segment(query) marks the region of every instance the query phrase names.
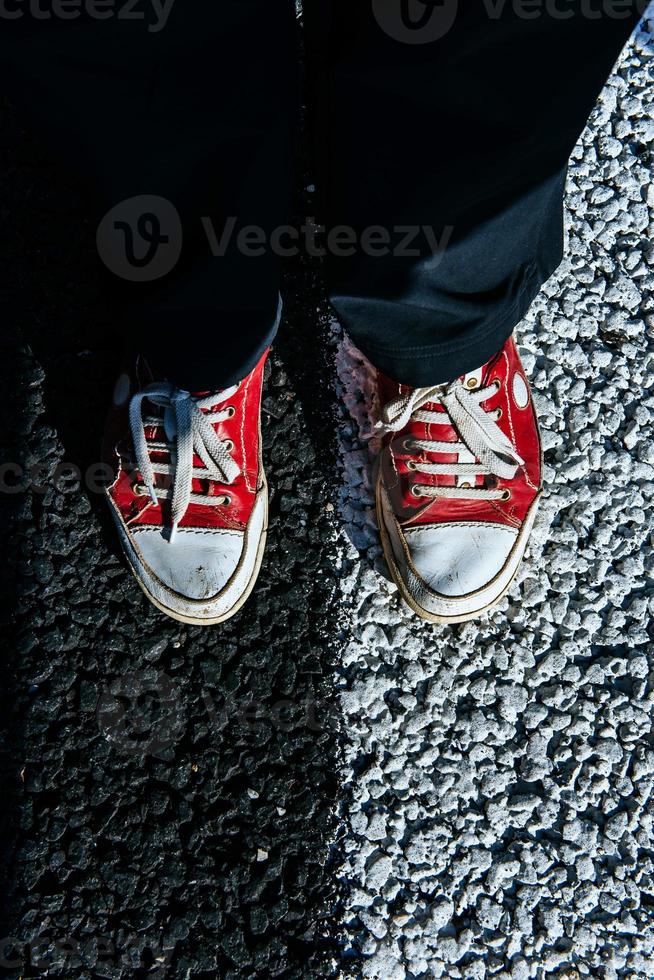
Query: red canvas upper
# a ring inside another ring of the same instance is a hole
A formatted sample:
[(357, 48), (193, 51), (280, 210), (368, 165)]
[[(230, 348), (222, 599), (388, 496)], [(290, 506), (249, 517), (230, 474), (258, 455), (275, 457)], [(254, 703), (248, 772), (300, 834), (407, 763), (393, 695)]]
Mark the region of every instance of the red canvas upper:
[[(244, 531), (253, 508), (257, 490), (261, 490), (262, 480), (260, 443), (260, 402), (267, 350), (251, 373), (240, 384), (236, 392), (213, 410), (204, 413), (209, 417), (230, 408), (230, 417), (212, 426), (221, 439), (233, 443), (230, 454), (241, 472), (232, 484), (219, 484), (211, 480), (193, 479), (193, 492), (214, 496), (229, 495), (230, 504), (213, 506), (190, 503), (179, 524), (179, 528), (224, 528)], [(104, 461), (110, 465), (115, 478), (108, 492), (126, 524), (132, 527), (147, 526), (161, 527), (170, 525), (170, 499), (164, 499), (155, 504), (148, 494), (139, 493), (140, 474), (135, 467), (128, 415), (130, 398), (154, 380), (145, 361), (138, 356), (116, 385), (116, 394), (123, 396), (129, 378), (129, 390), (126, 397), (114, 402), (107, 425), (103, 451)], [(146, 425), (145, 434), (148, 442), (166, 440), (163, 425)], [(149, 454), (152, 462), (170, 462), (169, 452), (153, 450)], [(171, 478), (157, 475), (156, 486), (168, 486)], [(156, 414), (156, 409), (145, 400), (143, 404), (144, 414)], [(193, 466), (203, 468), (202, 460), (194, 454)]]
[[(530, 389), (514, 341), (511, 337), (499, 352), (477, 373), (481, 379), (476, 388), (499, 384), (481, 404), (482, 409), (490, 411), (501, 408), (502, 414), (497, 424), (513, 445), (524, 462), (512, 479), (478, 476), (469, 478), (471, 486), (511, 491), (508, 501), (415, 497), (411, 489), (414, 484), (447, 486), (456, 484), (456, 477), (415, 472), (406, 465), (411, 461), (434, 463), (457, 462), (457, 453), (426, 453), (405, 448), (406, 439), (437, 440), (443, 442), (459, 442), (459, 436), (451, 425), (426, 424), (412, 419), (401, 431), (386, 436), (381, 457), (382, 477), (399, 523), (407, 528), (418, 525), (462, 521), (476, 521), (520, 527), (541, 486), (541, 450), (537, 424)], [(381, 406), (412, 390), (393, 381), (378, 372), (379, 397)], [(516, 374), (521, 377), (528, 395), (526, 407), (520, 407), (514, 395), (514, 378)], [(425, 410), (444, 413), (442, 406), (435, 402), (424, 405)]]

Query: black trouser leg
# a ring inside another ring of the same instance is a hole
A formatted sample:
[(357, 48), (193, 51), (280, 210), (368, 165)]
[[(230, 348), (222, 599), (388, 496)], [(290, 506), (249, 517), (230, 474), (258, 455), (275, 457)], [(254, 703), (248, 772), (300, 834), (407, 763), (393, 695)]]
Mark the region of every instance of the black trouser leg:
[[(326, 140), (319, 150), (328, 224), (354, 227), (359, 240), (372, 225), (382, 228), (350, 257), (331, 256), (327, 263), (331, 300), (356, 345), (386, 374), (412, 386), (447, 381), (482, 364), (498, 350), (527, 309), (544, 280), (554, 271), (562, 256), (562, 198), (567, 161), (602, 86), (638, 18), (643, 3), (611, 4), (593, 0), (571, 0), (538, 8), (511, 3), (492, 5), (475, 1), (422, 4), (419, 0), (332, 0), (328, 11), (321, 0), (304, 0), (311, 19), (311, 46), (324, 83), (316, 85)], [(418, 255), (384, 254), (384, 235), (394, 251), (401, 251), (402, 227), (414, 229), (410, 246)], [(400, 19), (402, 9), (414, 18), (414, 27)], [(414, 43), (421, 29), (428, 43)]]
[[(135, 258), (142, 260), (161, 235), (173, 236), (172, 249), (180, 236), (156, 202), (146, 201), (143, 239), (123, 225), (109, 242), (113, 224), (103, 226), (100, 252), (110, 251), (118, 265), (109, 287), (127, 293), (126, 333), (147, 353), (156, 371), (193, 390), (229, 385), (249, 371), (273, 336), (278, 304), (279, 262), (266, 245), (259, 249), (251, 238), (247, 255), (234, 241), (239, 227), (256, 225), (266, 236), (287, 218), (292, 177), (297, 65), (293, 0), (175, 0), (163, 27), (148, 2), (149, 21), (121, 19), (114, 15), (128, 5), (117, 2), (113, 17), (34, 20), (27, 4), (5, 5), (23, 15), (1, 22), (0, 63), (9, 98), (25, 107), (40, 134), (46, 135), (53, 150), (93, 193), (98, 218), (123, 200), (142, 195), (157, 195), (170, 202), (182, 218), (183, 248), (171, 271), (159, 275), (159, 266), (130, 268), (125, 249), (132, 234)], [(234, 216), (239, 221), (223, 257), (213, 257), (207, 226), (219, 241), (226, 222)], [(138, 201), (126, 214), (136, 225), (140, 206)], [(133, 280), (151, 273), (158, 277), (146, 283)], [(124, 210), (113, 217), (119, 222), (127, 220)]]

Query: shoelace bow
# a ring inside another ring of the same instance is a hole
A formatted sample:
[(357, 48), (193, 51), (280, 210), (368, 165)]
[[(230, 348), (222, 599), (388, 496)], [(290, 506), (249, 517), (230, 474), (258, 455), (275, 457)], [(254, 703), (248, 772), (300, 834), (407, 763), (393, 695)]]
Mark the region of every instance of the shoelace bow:
[[(480, 403), (489, 398), (499, 383), (470, 391), (458, 380), (449, 385), (417, 388), (390, 401), (383, 409), (381, 419), (374, 428), (381, 434), (400, 432), (411, 421), (434, 425), (448, 425), (453, 428), (460, 441), (450, 442), (408, 437), (406, 448), (420, 450), (424, 453), (436, 454), (440, 453), (457, 454), (457, 462), (435, 463), (411, 460), (411, 470), (428, 475), (470, 477), (473, 483), (476, 477), (493, 475), (503, 479), (512, 479), (523, 462), (508, 438), (496, 423), (500, 412), (482, 410)], [(467, 486), (440, 486), (415, 483), (411, 491), (417, 496), (468, 499), (505, 499), (505, 492), (494, 488)], [(442, 405), (443, 411), (426, 410), (422, 407), (429, 403)]]
[[(203, 410), (211, 410), (232, 397), (237, 390), (238, 385), (204, 397), (196, 397), (167, 383), (155, 383), (133, 396), (129, 406), (129, 419), (137, 466), (144, 484), (153, 502), (171, 497), (170, 490), (155, 485), (155, 475), (173, 475), (170, 542), (174, 539), (177, 528), (190, 503), (214, 506), (225, 503), (225, 496), (193, 493), (192, 479), (210, 480), (223, 484), (231, 484), (240, 474), (240, 469), (229, 453), (226, 442), (220, 439), (212, 426), (232, 416), (228, 408), (206, 415)], [(146, 440), (145, 426), (163, 427), (167, 441)], [(163, 410), (163, 416), (143, 416), (143, 403), (145, 399)], [(169, 452), (170, 463), (154, 461), (150, 459), (150, 452)], [(201, 458), (204, 468), (193, 467), (194, 454)]]

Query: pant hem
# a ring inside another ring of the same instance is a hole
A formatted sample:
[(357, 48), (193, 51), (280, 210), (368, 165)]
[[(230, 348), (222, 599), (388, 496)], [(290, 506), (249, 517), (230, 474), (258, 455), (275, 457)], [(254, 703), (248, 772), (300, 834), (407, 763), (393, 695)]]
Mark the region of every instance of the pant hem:
[[(460, 341), (412, 347), (380, 347), (366, 341), (361, 342), (352, 334), (352, 340), (377, 369), (399, 383), (414, 387), (446, 383), (470, 371), (474, 371), (493, 357), (501, 348), (528, 310), (543, 284), (550, 277), (538, 278), (536, 267), (532, 264), (526, 278), (524, 288), (508, 308)], [(549, 275), (558, 267), (558, 262)]]

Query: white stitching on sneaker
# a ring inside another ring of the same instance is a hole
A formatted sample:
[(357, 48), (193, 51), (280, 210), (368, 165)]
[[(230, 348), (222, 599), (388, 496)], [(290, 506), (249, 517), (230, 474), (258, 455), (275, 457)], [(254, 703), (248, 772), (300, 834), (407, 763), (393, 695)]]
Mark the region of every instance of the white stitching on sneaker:
[[(169, 541), (173, 541), (176, 530), (190, 503), (214, 506), (225, 503), (225, 496), (192, 493), (192, 478), (211, 480), (224, 484), (231, 484), (240, 474), (240, 469), (213, 428), (214, 424), (232, 417), (227, 410), (211, 413), (210, 420), (203, 410), (211, 410), (233, 396), (238, 389), (238, 385), (204, 397), (197, 397), (168, 383), (155, 383), (133, 396), (129, 406), (129, 418), (137, 465), (153, 503), (172, 496), (171, 513), (172, 527)], [(148, 442), (145, 433), (146, 425), (163, 426), (168, 442)], [(163, 416), (142, 418), (142, 404), (145, 399), (163, 410)], [(169, 475), (174, 474), (172, 494), (165, 488), (155, 486), (155, 474)], [(169, 451), (171, 463), (153, 462), (150, 458), (151, 451)], [(201, 469), (193, 466), (194, 453), (198, 455), (206, 468)]]
[[(429, 439), (409, 439), (413, 447), (429, 453), (459, 454), (467, 449), (474, 457), (476, 462), (429, 463), (414, 460), (412, 470), (428, 475), (484, 477), (491, 474), (504, 479), (512, 479), (523, 462), (508, 438), (496, 423), (500, 414), (482, 409), (480, 403), (491, 397), (496, 384), (473, 390), (467, 389), (458, 380), (448, 385), (418, 388), (387, 403), (375, 428), (382, 434), (399, 432), (412, 420), (427, 424), (450, 425), (462, 441), (448, 442)], [(480, 487), (462, 487), (413, 484), (412, 491), (417, 496), (441, 498), (500, 500), (505, 498), (505, 490)], [(429, 403), (438, 403), (445, 411), (424, 410), (423, 406)]]

